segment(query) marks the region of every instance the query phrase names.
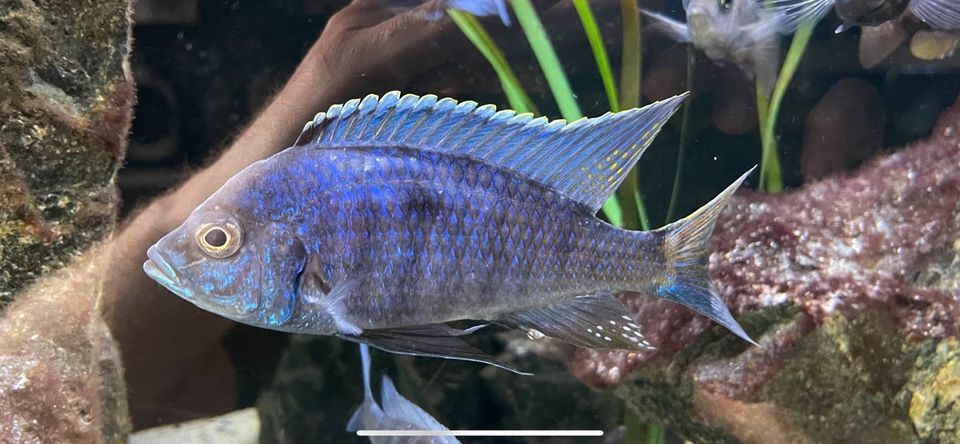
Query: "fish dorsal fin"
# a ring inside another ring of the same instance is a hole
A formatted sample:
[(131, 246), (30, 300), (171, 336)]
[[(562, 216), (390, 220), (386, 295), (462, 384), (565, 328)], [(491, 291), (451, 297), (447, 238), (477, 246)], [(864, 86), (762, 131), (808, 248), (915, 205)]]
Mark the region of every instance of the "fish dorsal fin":
[(777, 28), (780, 33), (789, 35), (797, 31), (799, 27), (808, 23), (817, 23), (830, 12), (836, 0), (753, 0), (760, 5), (762, 14), (772, 14), (776, 19), (778, 24)]
[(419, 96), (393, 91), (381, 97), (372, 95), (330, 107), (327, 112), (319, 114), (306, 126), (294, 146), (316, 145), (333, 147), (354, 146), (402, 146), (447, 154), (468, 156), (510, 170), (557, 191), (563, 196), (581, 203), (595, 212), (619, 185), (664, 124), (681, 104), (686, 94), (674, 97), (639, 108), (613, 113), (594, 118), (582, 118), (570, 123), (560, 120), (551, 121), (508, 110), (497, 111), (493, 105), (478, 106), (474, 101), (458, 102), (450, 98), (438, 99), (434, 95)]
[(914, 15), (934, 28), (941, 30), (960, 30), (960, 3), (956, 0), (913, 0), (908, 7)]

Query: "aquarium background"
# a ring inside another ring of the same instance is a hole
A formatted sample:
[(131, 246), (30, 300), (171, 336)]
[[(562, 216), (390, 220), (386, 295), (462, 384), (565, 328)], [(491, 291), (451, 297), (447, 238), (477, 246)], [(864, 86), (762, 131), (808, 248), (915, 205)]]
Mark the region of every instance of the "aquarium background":
[[(215, 159), (273, 97), (323, 30), (328, 18), (349, 2), (316, 0), (139, 0), (134, 3), (130, 67), (136, 82), (136, 101), (125, 161), (117, 177), (121, 217), (128, 217)], [(491, 329), (476, 342), (537, 375), (527, 378), (478, 364), (374, 353), (374, 381), (389, 373), (402, 393), (451, 429), (603, 429), (606, 443), (667, 442), (737, 442), (733, 437), (701, 425), (690, 411), (690, 385), (678, 368), (713, 359), (734, 359), (748, 348), (713, 328), (687, 351), (655, 359), (626, 386), (599, 384), (568, 361), (572, 355), (582, 362), (590, 357), (556, 342), (528, 342), (522, 333)], [(777, 123), (776, 140), (787, 194), (827, 177), (856, 175), (859, 165), (929, 137), (940, 116), (960, 94), (960, 55), (933, 62), (916, 61), (904, 46), (875, 68), (863, 69), (858, 60), (858, 28), (836, 35), (837, 18), (831, 14), (818, 25), (786, 94)], [(210, 353), (194, 363), (188, 379), (172, 381), (163, 373), (129, 373), (127, 391), (133, 431), (207, 417), (255, 406), (262, 424), (261, 443), (367, 442), (345, 431), (345, 424), (363, 397), (357, 346), (335, 338), (289, 335), (236, 324)], [(665, 224), (676, 170), (682, 170), (676, 220), (715, 196), (733, 178), (761, 161), (754, 85), (734, 65), (718, 65), (702, 53), (643, 28), (642, 104), (691, 90), (686, 129), (678, 112), (639, 162), (639, 187), (653, 227)], [(803, 388), (811, 381), (796, 375), (817, 367), (824, 369), (811, 380), (835, 382), (815, 393), (847, 397), (842, 387), (857, 385), (865, 397), (851, 399), (851, 419), (803, 423), (819, 442), (935, 442), (944, 436), (903, 419), (913, 407), (906, 385), (941, 387), (960, 358), (949, 334), (889, 339), (894, 323), (887, 316), (871, 314), (830, 325), (830, 331), (797, 347), (795, 391), (771, 389), (748, 401), (775, 399), (814, 410), (820, 401)], [(430, 93), (510, 107), (495, 73), (465, 38), (443, 43), (461, 45), (464, 50), (406, 84), (372, 87), (366, 92), (380, 94), (395, 89), (418, 94)], [(610, 110), (599, 74), (576, 13), (571, 8), (544, 21), (584, 115), (595, 116)], [(480, 20), (498, 43), (540, 112), (555, 119), (561, 115), (543, 73), (517, 23), (505, 28), (495, 16)], [(621, 13), (618, 1), (593, 1), (591, 5), (616, 74), (621, 64)], [(789, 306), (749, 313), (744, 324), (754, 331), (790, 330), (809, 333), (811, 322)], [(639, 6), (682, 19), (680, 0), (640, 0)], [(583, 439), (464, 439), (464, 443), (589, 442)], [(956, 268), (950, 247), (937, 248), (933, 262)], [(685, 162), (678, 166), (677, 152), (683, 131), (687, 131)], [(835, 360), (821, 358), (835, 348), (850, 351), (859, 361), (837, 352)], [(161, 383), (176, 388), (157, 395), (148, 388)], [(950, 416), (950, 407), (931, 407), (940, 418)], [(905, 306), (925, 304), (903, 296), (896, 303)], [(552, 7), (555, 1), (534, 1), (539, 11)], [(908, 280), (924, 280), (928, 271), (918, 270)], [(885, 369), (862, 378), (857, 369)], [(930, 377), (919, 368), (947, 369)], [(687, 78), (687, 61), (694, 58), (692, 80)], [(757, 177), (750, 178), (746, 187), (757, 189)], [(163, 336), (165, 326), (158, 326), (152, 334)], [(764, 419), (747, 411), (745, 417)], [(204, 323), (186, 327), (201, 330)]]
[[(324, 27), (327, 18), (347, 3), (342, 1), (165, 1), (141, 0), (136, 4), (132, 65), (138, 88), (127, 163), (118, 176), (125, 214), (173, 186), (189, 172), (205, 165), (238, 134), (283, 84)], [(831, 19), (820, 23), (783, 104), (777, 131), (786, 187), (796, 187), (805, 183), (801, 160), (806, 136), (807, 149), (847, 149), (850, 160), (839, 168), (852, 169), (864, 160), (929, 135), (937, 117), (960, 92), (957, 57), (938, 63), (912, 62), (904, 50), (874, 70), (861, 69), (857, 57), (858, 30), (835, 35)], [(256, 404), (264, 421), (263, 442), (362, 442), (342, 430), (362, 396), (358, 357), (354, 345), (331, 338), (298, 337), (237, 325), (223, 341), (235, 378), (234, 393), (220, 393), (224, 398), (191, 399), (189, 394), (170, 393), (169, 405), (139, 405), (134, 388), (131, 404), (135, 429), (202, 417)], [(609, 393), (582, 387), (561, 364), (535, 358), (522, 361), (539, 372), (529, 379), (473, 364), (390, 356), (375, 351), (374, 382), (381, 370), (395, 376), (401, 391), (451, 428), (600, 428), (613, 433), (624, 421), (624, 405)], [(734, 176), (759, 162), (760, 148), (752, 83), (733, 65), (719, 66), (696, 50), (693, 85), (686, 85), (687, 46), (647, 31), (643, 35), (643, 104), (689, 89), (694, 93), (689, 119), (689, 137), (678, 215), (685, 215), (716, 194)], [(609, 110), (590, 49), (572, 10), (570, 16), (547, 25), (584, 114), (594, 116)], [(478, 53), (445, 62), (443, 71), (417, 79), (403, 92), (432, 93), (508, 107), (495, 75)], [(663, 224), (676, 166), (681, 120), (678, 113), (639, 162), (640, 187), (654, 225)], [(546, 82), (523, 39), (513, 38), (504, 51), (538, 107), (549, 116), (560, 117)], [(620, 64), (620, 11), (617, 2), (594, 2), (595, 12), (614, 67)], [(811, 111), (819, 107), (854, 122), (821, 125), (805, 136)], [(679, 1), (651, 1), (639, 5), (683, 19)], [(482, 20), (493, 36), (521, 33), (516, 24), (506, 29), (494, 17)], [(855, 80), (854, 87), (839, 90), (831, 102), (817, 105), (834, 85)], [(508, 439), (475, 439), (470, 442), (522, 442)], [(826, 148), (809, 139), (821, 137)], [(201, 378), (188, 384), (207, 384)]]

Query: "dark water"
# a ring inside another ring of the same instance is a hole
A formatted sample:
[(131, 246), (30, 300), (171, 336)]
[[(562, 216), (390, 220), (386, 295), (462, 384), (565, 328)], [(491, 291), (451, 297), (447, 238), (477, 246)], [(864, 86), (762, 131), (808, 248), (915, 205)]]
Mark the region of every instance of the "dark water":
[[(252, 119), (289, 76), (343, 1), (295, 0), (163, 2), (159, 0), (140, 0), (137, 8), (155, 7), (153, 15), (141, 14), (134, 30), (135, 47), (132, 63), (139, 89), (127, 165), (120, 173), (125, 213), (163, 192), (212, 159)], [(929, 135), (937, 117), (960, 92), (957, 57), (930, 64), (912, 60), (904, 47), (878, 68), (864, 69), (857, 62), (858, 29), (835, 36), (830, 19), (820, 23), (782, 105), (777, 131), (786, 187), (805, 184), (804, 137), (842, 142), (835, 146), (851, 150), (849, 165), (831, 165), (841, 172), (855, 168), (860, 162)], [(378, 352), (375, 356), (375, 381), (383, 371), (394, 376), (400, 390), (450, 428), (599, 428), (610, 432), (623, 422), (623, 405), (612, 394), (589, 389), (577, 383), (561, 364), (531, 357), (523, 361), (539, 371), (536, 377), (522, 378), (474, 364), (392, 357)], [(362, 442), (342, 429), (362, 395), (356, 346), (331, 338), (294, 337), (238, 325), (223, 340), (236, 377), (236, 408), (258, 405), (264, 422), (263, 442)], [(689, 117), (687, 153), (678, 215), (684, 215), (715, 195), (736, 175), (759, 162), (760, 146), (753, 105), (728, 111), (748, 129), (731, 131), (717, 127), (718, 108), (737, 99), (729, 90), (752, 92), (752, 85), (732, 65), (719, 66), (697, 51), (692, 86), (684, 80), (685, 47), (649, 32), (644, 34), (644, 92), (693, 89), (695, 95)], [(676, 164), (682, 123), (677, 115), (640, 162), (640, 186), (655, 226), (664, 220)], [(577, 29), (548, 33), (566, 40), (559, 52), (585, 115), (598, 115), (606, 110), (606, 101), (589, 48)], [(506, 105), (492, 74), (481, 62), (460, 66), (453, 62), (455, 98)], [(135, 395), (131, 400), (135, 426), (140, 428), (223, 413), (201, 405), (140, 405)], [(542, 111), (556, 117), (557, 110), (526, 46), (509, 49), (510, 59)], [(864, 126), (818, 129), (809, 122), (813, 111), (824, 112), (845, 106), (871, 111)], [(616, 73), (620, 62), (618, 8), (599, 7), (598, 15)], [(824, 104), (824, 97), (842, 80), (856, 79), (871, 98), (852, 93)], [(421, 78), (409, 87), (419, 93), (441, 81)], [(648, 7), (679, 16), (678, 8), (641, 1)], [(472, 439), (468, 442), (525, 442), (520, 440)], [(872, 136), (880, 144), (852, 146)], [(497, 32), (520, 33), (517, 25)], [(488, 347), (502, 346), (488, 336)]]

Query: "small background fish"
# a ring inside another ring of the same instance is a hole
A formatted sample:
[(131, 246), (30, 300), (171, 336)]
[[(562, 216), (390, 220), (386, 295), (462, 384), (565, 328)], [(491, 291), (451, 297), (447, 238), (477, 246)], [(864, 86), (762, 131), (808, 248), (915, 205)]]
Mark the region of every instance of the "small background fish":
[[(383, 375), (381, 390), (381, 406), (374, 399), (370, 384), (371, 362), (370, 351), (367, 345), (361, 343), (360, 350), (362, 363), (364, 390), (364, 400), (348, 422), (347, 431), (354, 432), (361, 430), (423, 430), (444, 431), (448, 429), (417, 405), (400, 395), (389, 376)], [(459, 440), (452, 436), (370, 436), (370, 441), (374, 444), (460, 444)]]
[(654, 20), (654, 28), (677, 41), (691, 43), (716, 62), (733, 62), (751, 79), (756, 79), (767, 96), (771, 93), (775, 84), (779, 67), (780, 44), (777, 31), (778, 25), (778, 17), (772, 14), (763, 13), (753, 0), (685, 0), (683, 4), (686, 12), (686, 24), (663, 15), (648, 11), (642, 11)]
[(454, 9), (464, 11), (479, 16), (498, 15), (505, 26), (511, 26), (511, 21), (506, 0), (379, 0), (387, 7), (401, 11), (405, 11), (412, 8), (419, 8), (422, 17), (427, 20), (437, 20), (443, 17), (445, 9)]

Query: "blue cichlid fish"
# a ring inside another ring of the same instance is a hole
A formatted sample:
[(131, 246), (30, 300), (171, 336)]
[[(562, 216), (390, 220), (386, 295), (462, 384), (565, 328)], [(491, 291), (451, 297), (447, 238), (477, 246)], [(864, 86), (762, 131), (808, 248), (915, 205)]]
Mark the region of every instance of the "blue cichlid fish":
[(780, 44), (777, 28), (779, 19), (776, 15), (762, 12), (754, 0), (684, 0), (682, 4), (686, 13), (686, 24), (657, 13), (641, 10), (653, 20), (652, 28), (679, 42), (690, 43), (703, 52), (716, 63), (730, 62), (738, 66), (745, 75), (752, 80), (756, 80), (767, 97), (771, 95), (778, 76)]
[(333, 106), (307, 124), (294, 146), (244, 169), (191, 213), (187, 220), (149, 249), (144, 271), (156, 281), (199, 307), (243, 323), (288, 332), (337, 336), (392, 352), (480, 361), (503, 366), (459, 338), (476, 329), (459, 330), (444, 324), (456, 320), (482, 320), (523, 329), (533, 336), (543, 334), (585, 347), (641, 350), (649, 347), (627, 308), (613, 294), (626, 289), (677, 301), (713, 319), (746, 340), (750, 339), (713, 290), (707, 272), (707, 243), (719, 213), (747, 174), (689, 217), (650, 232), (620, 230), (594, 216), (684, 99), (681, 95), (640, 108), (567, 123), (468, 102), (391, 92), (380, 98), (374, 95)]
[(506, 0), (379, 0), (386, 6), (400, 11), (404, 11), (417, 7), (422, 18), (428, 20), (437, 20), (444, 16), (444, 10), (453, 9), (470, 13), (477, 16), (483, 16), (498, 15), (505, 26), (510, 26), (511, 22)]
[[(347, 425), (347, 431), (354, 432), (361, 430), (412, 430), (447, 431), (446, 427), (414, 403), (400, 395), (390, 377), (383, 376), (381, 391), (381, 405), (377, 404), (373, 397), (370, 381), (370, 352), (367, 345), (361, 343), (360, 348), (363, 372), (364, 392), (364, 399), (361, 405), (353, 414)], [(460, 444), (459, 440), (452, 436), (371, 436), (370, 441), (374, 444)]]
[(778, 30), (786, 34), (792, 33), (803, 24), (819, 22), (832, 8), (843, 21), (843, 25), (837, 29), (838, 33), (848, 26), (877, 26), (888, 21), (897, 19), (907, 11), (933, 28), (941, 30), (960, 30), (960, 0), (753, 0), (770, 11), (782, 17)]

